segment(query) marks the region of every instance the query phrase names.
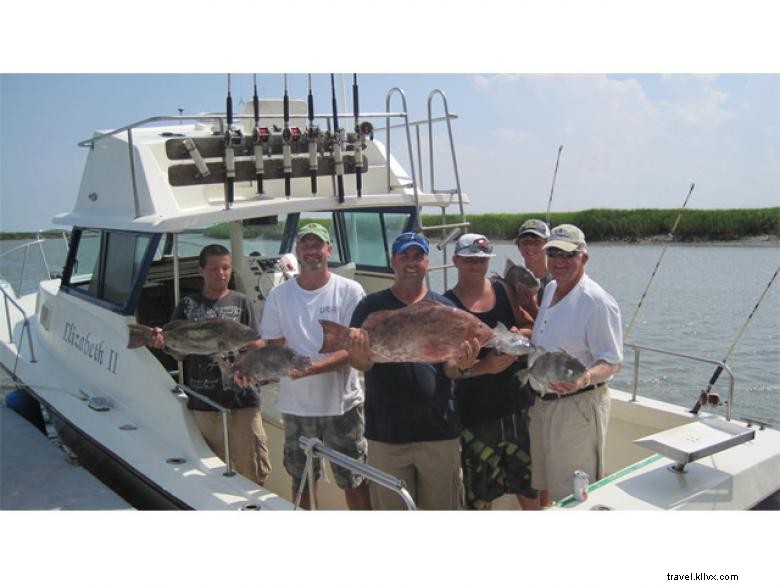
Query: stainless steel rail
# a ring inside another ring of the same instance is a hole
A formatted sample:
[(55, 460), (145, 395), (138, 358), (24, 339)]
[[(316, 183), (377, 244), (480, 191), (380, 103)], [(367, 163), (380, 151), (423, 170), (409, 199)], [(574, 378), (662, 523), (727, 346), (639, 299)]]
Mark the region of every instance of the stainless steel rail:
[(728, 390), (728, 399), (726, 405), (726, 419), (731, 420), (733, 411), (734, 395), (734, 374), (725, 362), (711, 359), (674, 352), (673, 352), (627, 343), (623, 346), (634, 351), (634, 367), (632, 397), (631, 401), (635, 402), (637, 398), (639, 389), (639, 382), (640, 356), (642, 352), (648, 352), (714, 365), (722, 368), (729, 375)]
[[(18, 286), (14, 291), (16, 298), (20, 298), (29, 256), (29, 249), (34, 246), (38, 246), (45, 271), (45, 278), (48, 279), (52, 278), (50, 268), (43, 247), (43, 243), (47, 240), (41, 236), (41, 230), (36, 235), (36, 240), (22, 244), (9, 249), (0, 254), (0, 258), (4, 257), (19, 250), (24, 250), (24, 254), (21, 268), (19, 276), (19, 282)], [(65, 242), (66, 252), (68, 244), (64, 231), (63, 238)], [(10, 285), (10, 274), (7, 279)]]
[[(38, 362), (35, 355), (32, 339), (30, 323), (29, 318), (23, 308), (12, 298), (9, 295), (6, 287), (0, 286), (0, 290), (3, 294), (5, 313), (9, 342), (19, 348), (23, 341), (25, 335), (25, 331), (27, 332), (28, 346), (30, 351), (32, 363)], [(9, 301), (21, 314), (23, 319), (23, 323), (18, 344), (13, 337), (13, 329), (11, 321), (9, 306)], [(15, 376), (19, 357), (19, 352), (18, 350), (13, 372)]]
[(222, 414), (223, 437), (225, 448), (225, 455), (224, 459), (226, 466), (226, 470), (222, 475), (230, 477), (236, 474), (233, 470), (230, 458), (230, 453), (228, 431), (228, 421), (227, 416), (231, 409), (222, 406), (185, 385), (180, 383), (176, 385), (176, 389), (188, 395), (194, 396), (203, 401), (217, 410)]
[(307, 455), (306, 464), (296, 497), (295, 504), (297, 510), (300, 506), (300, 502), (304, 489), (308, 484), (310, 506), (312, 510), (316, 509), (314, 494), (316, 481), (313, 471), (313, 460), (315, 456), (333, 463), (363, 476), (367, 479), (395, 492), (401, 497), (409, 510), (416, 510), (416, 506), (403, 481), (374, 467), (360, 462), (327, 447), (317, 438), (299, 437), (299, 444)]

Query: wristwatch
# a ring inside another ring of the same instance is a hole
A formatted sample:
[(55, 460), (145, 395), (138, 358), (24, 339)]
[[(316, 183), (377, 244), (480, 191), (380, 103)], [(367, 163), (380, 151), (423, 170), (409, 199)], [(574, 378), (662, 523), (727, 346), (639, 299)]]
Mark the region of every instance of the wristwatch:
[(465, 368), (458, 368), (458, 371), (461, 376), (465, 378), (471, 376), (473, 372), (473, 367), (469, 367)]

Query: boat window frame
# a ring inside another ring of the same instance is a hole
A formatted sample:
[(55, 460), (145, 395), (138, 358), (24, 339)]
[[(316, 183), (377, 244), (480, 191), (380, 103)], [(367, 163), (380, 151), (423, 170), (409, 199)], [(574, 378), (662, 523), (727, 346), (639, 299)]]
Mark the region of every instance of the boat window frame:
[[(357, 270), (385, 273), (391, 274), (393, 270), (390, 262), (392, 241), (388, 240), (387, 233), (387, 226), (385, 220), (385, 214), (403, 214), (408, 216), (403, 228), (404, 231), (411, 231), (418, 221), (416, 206), (399, 205), (390, 207), (376, 207), (345, 209), (333, 210), (332, 214), (337, 243), (340, 248), (341, 256), (344, 263), (354, 262)], [(371, 213), (379, 215), (381, 230), (382, 241), (385, 253), (385, 266), (355, 262), (348, 239), (345, 216), (346, 213), (354, 214)]]
[[(127, 316), (134, 314), (136, 307), (139, 303), (142, 289), (147, 277), (148, 271), (160, 244), (162, 234), (158, 233), (128, 230), (86, 227), (82, 226), (74, 226), (72, 232), (68, 254), (63, 272), (60, 288), (62, 292), (82, 299), (90, 303), (118, 314)], [(97, 230), (100, 234), (100, 239), (97, 263), (97, 273), (92, 278), (97, 280), (99, 294), (103, 293), (104, 287), (106, 254), (111, 234), (123, 234), (133, 236), (141, 236), (148, 239), (146, 247), (139, 265), (139, 269), (133, 278), (127, 295), (123, 303), (119, 303), (96, 296), (71, 283), (71, 279), (78, 249), (81, 243), (81, 234), (87, 230)]]

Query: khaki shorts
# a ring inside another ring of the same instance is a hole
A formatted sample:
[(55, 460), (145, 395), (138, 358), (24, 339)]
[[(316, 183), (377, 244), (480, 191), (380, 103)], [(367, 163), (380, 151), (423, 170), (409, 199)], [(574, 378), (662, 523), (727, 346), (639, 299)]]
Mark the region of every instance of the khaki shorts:
[[(368, 440), (368, 464), (373, 466), (405, 482), (407, 490), (419, 509), (430, 510), (457, 510), (463, 508), (463, 490), (460, 467), (460, 457), (459, 439), (396, 444)], [(372, 507), (376, 510), (405, 510), (406, 506), (401, 498), (394, 492), (371, 481), (369, 485)]]
[[(257, 406), (231, 410), (228, 416), (228, 437), (231, 461), (238, 473), (260, 485), (264, 484), (271, 472), (271, 465), (267, 442), (267, 437), (263, 426), (261, 409)], [(222, 413), (215, 411), (191, 410), (198, 426), (206, 442), (216, 455), (224, 461), (225, 455)]]
[(549, 401), (537, 400), (530, 410), (530, 427), (532, 470), (532, 486), (539, 490), (548, 489), (552, 500), (560, 500), (573, 492), (573, 474), (575, 470), (586, 471), (591, 484), (604, 476), (604, 464), (605, 446), (610, 407), (608, 389), (606, 385), (590, 391)]

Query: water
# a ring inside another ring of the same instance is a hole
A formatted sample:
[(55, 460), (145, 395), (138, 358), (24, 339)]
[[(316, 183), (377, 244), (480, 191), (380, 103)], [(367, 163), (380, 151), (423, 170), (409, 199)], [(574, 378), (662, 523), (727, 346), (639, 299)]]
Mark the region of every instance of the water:
[[(777, 246), (717, 245), (688, 245), (674, 244), (669, 246), (628, 338), (629, 343), (715, 360), (723, 359), (780, 262), (780, 250)], [(734, 417), (762, 420), (780, 428), (780, 282), (774, 282), (727, 362), (735, 374)], [(624, 327), (628, 325), (663, 249), (661, 245), (592, 244), (590, 248), (590, 260), (585, 270), (615, 298), (621, 307)], [(715, 366), (651, 354), (642, 353), (638, 393), (690, 408), (713, 374)], [(33, 291), (45, 272), (37, 247), (31, 247), (28, 260), (32, 265), (27, 270), (23, 286), (25, 292)], [(520, 255), (512, 244), (496, 244), (490, 271), (501, 272), (507, 258), (519, 262)], [(62, 240), (49, 240), (44, 243), (50, 270), (61, 270), (66, 255)], [(633, 351), (626, 351), (624, 367), (613, 382), (613, 386), (630, 391), (633, 381)], [(0, 259), (0, 273), (19, 275), (22, 256), (18, 251)], [(714, 387), (724, 400), (727, 396), (727, 376), (724, 372)], [(442, 273), (431, 274), (431, 288), (441, 292), (443, 284)], [(19, 245), (20, 241), (1, 241), (0, 253)], [(453, 286), (456, 274), (451, 270), (448, 285)], [(199, 251), (202, 241), (193, 242), (193, 250)]]

